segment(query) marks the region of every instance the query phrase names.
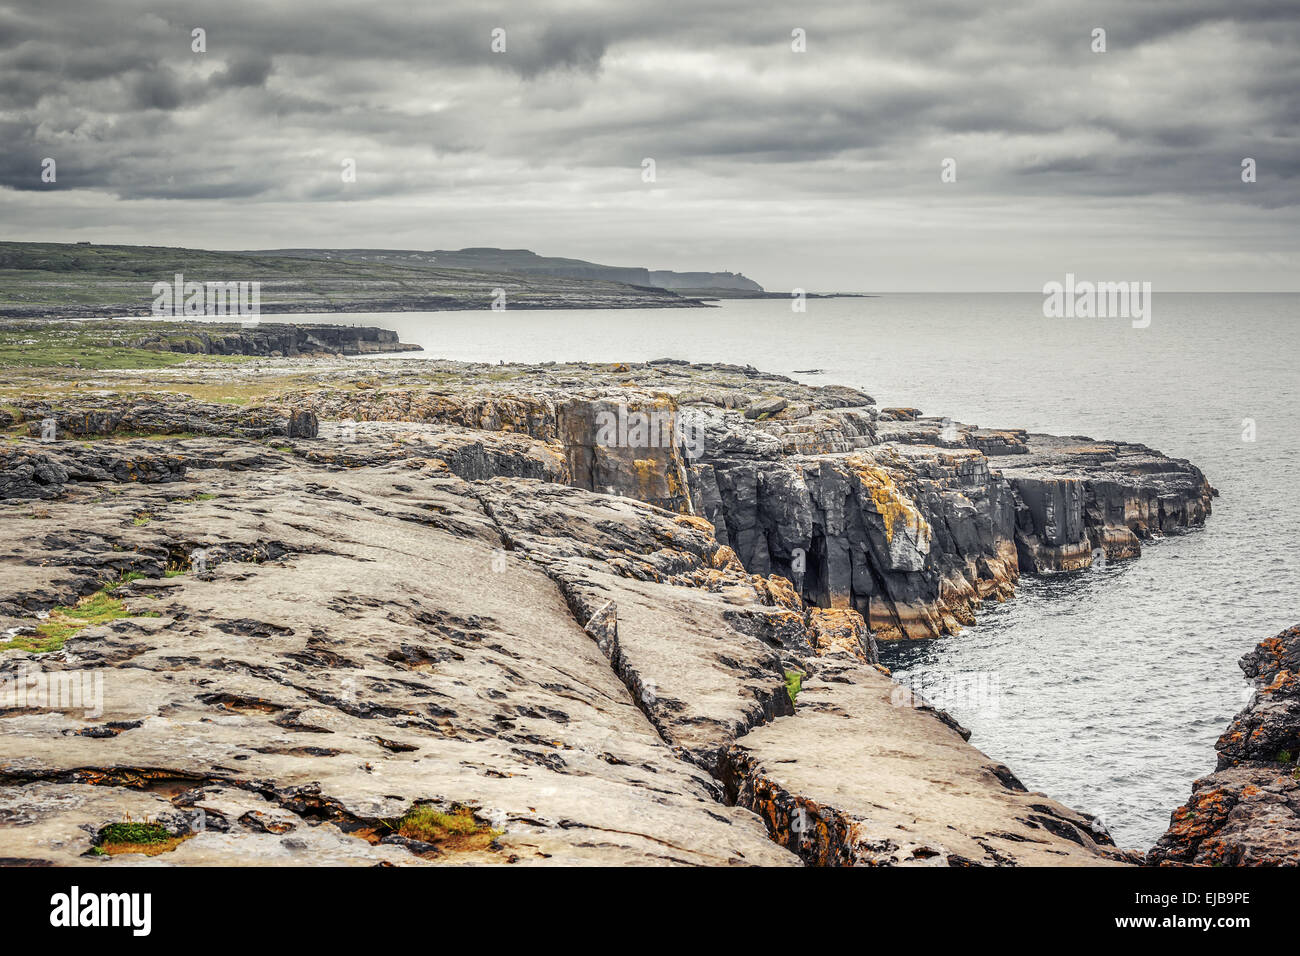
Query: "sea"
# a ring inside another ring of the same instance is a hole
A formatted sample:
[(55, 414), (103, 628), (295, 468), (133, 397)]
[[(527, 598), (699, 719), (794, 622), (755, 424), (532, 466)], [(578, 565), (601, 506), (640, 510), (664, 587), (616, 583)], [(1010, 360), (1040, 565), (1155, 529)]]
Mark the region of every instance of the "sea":
[(909, 406), (971, 424), (1139, 442), (1198, 465), (1220, 493), (1204, 530), (1146, 543), (1141, 559), (1068, 575), (1022, 578), (1014, 600), (984, 608), (975, 625), (952, 637), (887, 645), (881, 654), (895, 676), (945, 707), (972, 732), (971, 743), (1011, 768), (1027, 787), (1099, 816), (1122, 847), (1149, 849), (1198, 778), (1215, 769), (1214, 742), (1250, 694), (1236, 661), (1260, 641), (1300, 621), (1300, 502), (1295, 471), (1300, 458), (1300, 294), (1160, 294), (1151, 297), (1148, 319), (1045, 317), (1040, 294), (903, 294), (806, 300), (804, 312), (785, 299), (725, 300), (710, 309), (503, 311), (297, 315), (294, 320), (381, 326), (425, 347), (427, 356), (481, 362), (642, 361), (666, 357), (751, 365), (811, 384), (843, 384), (864, 390), (883, 406)]

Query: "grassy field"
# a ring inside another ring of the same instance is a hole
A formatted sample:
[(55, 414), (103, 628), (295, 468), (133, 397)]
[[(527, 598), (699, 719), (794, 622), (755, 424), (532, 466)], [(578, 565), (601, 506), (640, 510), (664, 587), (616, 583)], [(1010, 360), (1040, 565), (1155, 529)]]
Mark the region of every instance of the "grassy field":
[[(41, 321), (0, 321), (0, 368), (23, 369), (62, 367), (77, 369), (145, 369), (177, 365), (195, 357), (187, 354), (137, 348), (132, 344), (146, 337), (158, 335), (174, 341), (195, 338), (188, 328), (171, 322), (139, 320), (69, 321), (42, 322)], [(248, 357), (207, 355), (204, 361), (233, 363), (249, 361)], [(236, 324), (212, 323), (204, 328), (215, 334), (239, 328)]]

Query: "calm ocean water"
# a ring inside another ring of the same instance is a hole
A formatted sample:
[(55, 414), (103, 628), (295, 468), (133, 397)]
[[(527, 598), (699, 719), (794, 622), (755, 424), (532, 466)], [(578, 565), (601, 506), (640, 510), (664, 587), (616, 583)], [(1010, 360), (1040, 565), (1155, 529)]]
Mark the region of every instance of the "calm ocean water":
[[(783, 301), (730, 301), (713, 310), (449, 312), (317, 317), (395, 329), (436, 357), (478, 361), (639, 361), (663, 357), (748, 364), (813, 383), (859, 386), (885, 405), (908, 405), (970, 423), (1137, 441), (1198, 464), (1221, 493), (1205, 531), (1149, 544), (1141, 560), (1073, 576), (1023, 580), (1016, 600), (986, 610), (976, 626), (955, 637), (889, 648), (886, 660), (900, 679), (949, 694), (939, 701), (973, 732), (972, 742), (1013, 769), (1028, 786), (1102, 817), (1122, 845), (1146, 850), (1167, 826), (1170, 811), (1188, 796), (1193, 779), (1214, 769), (1213, 744), (1248, 690), (1235, 661), (1260, 640), (1300, 620), (1300, 514), (1292, 473), (1300, 448), (1300, 410), (1295, 363), (1300, 351), (1300, 294), (1162, 294), (1156, 292), (1151, 326), (1137, 330), (1125, 319), (1045, 319), (1040, 294), (891, 295), (861, 299), (810, 300), (802, 315)], [(1243, 419), (1255, 420), (1256, 441), (1243, 441)]]

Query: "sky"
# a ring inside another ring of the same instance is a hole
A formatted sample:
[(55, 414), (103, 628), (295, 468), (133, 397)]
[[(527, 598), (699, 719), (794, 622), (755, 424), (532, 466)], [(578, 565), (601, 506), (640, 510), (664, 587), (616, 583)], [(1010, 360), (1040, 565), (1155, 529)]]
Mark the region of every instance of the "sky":
[[(848, 3), (700, 0), (445, 3), (440, 0), (224, 0), (202, 3), (129, 0), (0, 0), (0, 239), (251, 249), (306, 247), (429, 249), (496, 246), (652, 269), (740, 271), (775, 291), (1036, 291), (1069, 272), (1096, 281), (1150, 281), (1160, 291), (1300, 291), (1300, 4), (1294, 0), (877, 0)], [(1254, 182), (1243, 182), (1243, 160), (1254, 160)]]

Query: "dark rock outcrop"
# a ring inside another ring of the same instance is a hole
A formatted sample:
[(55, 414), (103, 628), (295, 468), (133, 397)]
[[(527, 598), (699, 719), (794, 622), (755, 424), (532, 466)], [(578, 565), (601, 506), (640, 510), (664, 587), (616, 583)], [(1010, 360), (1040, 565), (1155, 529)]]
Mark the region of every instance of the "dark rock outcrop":
[(198, 402), (181, 396), (163, 393), (158, 395), (115, 396), (110, 400), (86, 397), (48, 400), (23, 398), (14, 401), (14, 424), (21, 426), (27, 435), (52, 445), (61, 442), (94, 438), (192, 434), (222, 437), (258, 439), (273, 437), (315, 438), (319, 427), (315, 413), (308, 408), (255, 405), (245, 407), (215, 403)]
[(820, 606), (855, 608), (867, 619), (877, 639), (938, 636), (970, 623), (983, 600), (1009, 598), (1020, 572), (1049, 573), (1087, 568), (1095, 562), (1138, 557), (1141, 540), (1198, 527), (1209, 513), (1213, 490), (1196, 467), (1135, 445), (980, 429), (951, 422), (940, 424), (909, 414), (879, 420), (866, 395), (862, 407), (815, 408), (819, 397), (810, 389), (812, 402), (775, 407), (773, 417), (753, 416), (749, 427), (733, 412), (712, 412), (704, 456), (691, 469), (694, 510), (713, 521), (720, 539), (733, 547), (746, 567), (758, 573), (779, 573), (795, 581), (805, 599)]
[(1172, 813), (1170, 827), (1146, 856), (1150, 865), (1227, 865), (1300, 866), (1300, 625), (1264, 641), (1240, 660), (1241, 668), (1257, 687), (1248, 705), (1238, 713), (1217, 743), (1218, 761), (1216, 772), (1195, 781), (1190, 799)]
[(142, 337), (135, 341), (135, 347), (163, 351), (213, 355), (237, 355), (271, 357), (296, 357), (304, 355), (331, 354), (354, 355), (399, 352), (422, 351), (422, 346), (401, 342), (396, 332), (382, 328), (338, 325), (300, 325), (258, 322), (255, 326), (240, 328), (225, 326), (211, 332), (201, 327), (192, 328), (189, 335), (181, 337), (155, 334)]
[(68, 482), (123, 482), (134, 481), (147, 483), (175, 481), (185, 477), (186, 464), (183, 458), (160, 448), (144, 449), (86, 448), (79, 445), (50, 445), (38, 449), (27, 446), (8, 447), (0, 446), (0, 500), (25, 498), (48, 499), (60, 496)]

